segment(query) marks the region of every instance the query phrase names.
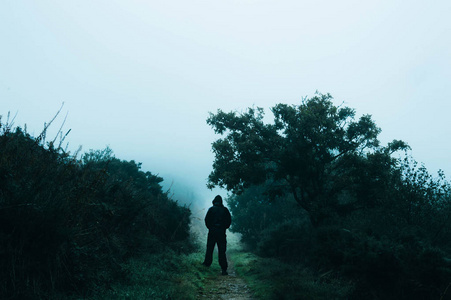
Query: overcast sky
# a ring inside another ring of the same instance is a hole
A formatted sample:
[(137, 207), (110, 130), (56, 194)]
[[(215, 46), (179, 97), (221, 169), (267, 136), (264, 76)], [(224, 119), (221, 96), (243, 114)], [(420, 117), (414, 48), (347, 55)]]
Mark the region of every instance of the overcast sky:
[(178, 187), (186, 186), (202, 200), (211, 200), (217, 192), (206, 189), (205, 184), (214, 158), (211, 152), (211, 144), (217, 137), (206, 123), (209, 112), (237, 110), (241, 111), (253, 105), (268, 109), (277, 103), (299, 104), (303, 96), (312, 97), (316, 91), (332, 94), (336, 102), (356, 109), (358, 115), (370, 113), (382, 132), (380, 139), (384, 144), (394, 139), (403, 139), (413, 148), (412, 155), (433, 173), (442, 168), (451, 179), (451, 1), (364, 1), (332, 0), (298, 1), (233, 0), (183, 1), (91, 0), (39, 1), (1, 0), (0, 5), (0, 113), (5, 119), (8, 112), (17, 113), (15, 125), (27, 125), (29, 133), (39, 134), (45, 122), (50, 120), (64, 102), (62, 114), (53, 128), (58, 129), (67, 112), (66, 130), (73, 129), (67, 139), (72, 150), (82, 145), (83, 151), (111, 147), (117, 158), (142, 162), (143, 170), (158, 174)]

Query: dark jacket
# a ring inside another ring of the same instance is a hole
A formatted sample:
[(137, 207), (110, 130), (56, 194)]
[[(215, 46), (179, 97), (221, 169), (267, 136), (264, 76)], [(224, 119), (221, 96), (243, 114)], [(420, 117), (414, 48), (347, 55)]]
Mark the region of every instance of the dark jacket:
[(213, 206), (209, 208), (205, 218), (205, 223), (206, 227), (210, 230), (224, 230), (224, 231), (230, 227), (231, 223), (231, 215), (228, 209), (221, 204), (223, 203), (219, 203), (215, 202)]

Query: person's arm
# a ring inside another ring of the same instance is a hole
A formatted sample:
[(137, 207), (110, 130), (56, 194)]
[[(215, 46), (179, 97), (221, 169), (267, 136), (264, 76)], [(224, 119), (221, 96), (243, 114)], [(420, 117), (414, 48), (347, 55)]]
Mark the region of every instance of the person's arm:
[(225, 206), (226, 214), (226, 229), (228, 229), (230, 227), (231, 223), (231, 215), (228, 209)]
[(204, 219), (206, 227), (209, 229), (210, 229), (211, 221), (211, 210), (210, 208), (207, 212), (205, 219)]

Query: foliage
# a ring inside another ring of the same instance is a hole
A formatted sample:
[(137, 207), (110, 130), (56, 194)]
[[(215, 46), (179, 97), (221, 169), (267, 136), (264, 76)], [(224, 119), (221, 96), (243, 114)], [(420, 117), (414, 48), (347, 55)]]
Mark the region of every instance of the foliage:
[(287, 300), (296, 299), (314, 300), (331, 299), (348, 299), (348, 296), (353, 289), (353, 286), (338, 277), (336, 273), (327, 272), (321, 273), (315, 272), (298, 264), (288, 263), (272, 258), (262, 258), (251, 253), (235, 252), (231, 254), (235, 266), (236, 272), (245, 279), (254, 293), (257, 299), (267, 300), (276, 299), (283, 299)]
[(260, 186), (253, 186), (244, 191), (240, 196), (232, 195), (227, 199), (227, 203), (233, 216), (233, 223), (231, 229), (234, 232), (239, 232), (247, 242), (254, 248), (263, 237), (266, 230), (276, 223), (280, 223), (291, 219), (298, 218), (301, 212), (294, 200), (290, 201), (282, 201), (279, 199), (272, 201), (266, 196), (262, 195), (265, 190)]
[[(229, 201), (235, 224), (240, 224), (234, 230), (241, 233), (244, 242), (262, 256), (276, 258), (317, 273), (333, 272), (337, 276), (351, 279), (353, 289), (347, 289), (349, 299), (438, 299), (442, 296), (447, 300), (451, 295), (444, 293), (451, 280), (450, 239), (450, 225), (447, 221), (451, 211), (448, 185), (441, 177), (435, 179), (423, 168), (415, 169), (412, 165), (407, 169), (406, 163), (411, 160), (406, 159), (396, 173), (401, 175), (398, 182), (392, 181), (388, 191), (391, 197), (381, 195), (380, 205), (357, 210), (345, 217), (334, 218), (335, 223), (316, 227), (306, 226), (307, 217), (296, 209), (286, 210), (280, 209), (291, 202), (279, 197), (278, 203), (268, 201), (268, 196), (261, 192), (265, 188), (252, 188), (239, 195), (232, 195)], [(423, 196), (422, 200), (415, 197), (406, 197), (411, 194)], [(262, 220), (266, 220), (264, 227), (254, 225), (261, 224)], [(424, 197), (435, 200), (425, 201)], [(422, 218), (416, 218), (419, 213)]]
[(52, 142), (45, 143), (45, 132), (35, 139), (19, 127), (14, 129), (7, 123), (0, 125), (0, 276), (0, 297), (14, 299), (65, 298), (68, 293), (84, 297), (98, 293), (107, 288), (114, 282), (128, 280), (129, 274), (122, 264), (129, 259), (147, 253), (161, 253), (170, 248), (179, 253), (190, 250), (189, 233), (190, 211), (168, 198), (159, 184), (162, 178), (140, 170), (140, 165), (132, 161), (122, 161), (114, 157), (110, 149), (88, 152), (80, 160)]
[(425, 245), (420, 241), (406, 239), (402, 240), (394, 240), (384, 237), (369, 236), (362, 233), (357, 233), (333, 227), (321, 228), (317, 234), (318, 240), (312, 259), (323, 268), (335, 270), (345, 276), (354, 280), (355, 289), (349, 298), (356, 299), (439, 299), (450, 281), (451, 277), (451, 265), (445, 260), (445, 255), (440, 249)]
[[(226, 200), (233, 216), (232, 232), (237, 232), (241, 234), (242, 238), (251, 249), (256, 249), (258, 253), (264, 256), (292, 257), (297, 256), (302, 256), (299, 250), (301, 244), (304, 251), (308, 252), (310, 250), (305, 245), (309, 244), (311, 226), (308, 221), (308, 217), (296, 203), (294, 199), (279, 197), (273, 200), (264, 194), (264, 188), (260, 186), (252, 186), (239, 195), (232, 195)], [(304, 218), (299, 217), (304, 214)]]
[[(232, 195), (227, 199), (234, 218), (233, 230), (242, 234), (243, 241), (260, 255), (291, 263), (314, 274), (331, 274), (350, 284), (345, 299), (450, 299), (451, 269), (451, 221), (451, 186), (441, 171), (436, 178), (407, 154), (408, 146), (402, 141), (396, 140), (382, 147), (376, 138), (380, 130), (367, 114), (354, 121), (355, 112), (350, 108), (333, 106), (330, 95), (317, 95), (298, 106), (276, 105), (272, 110), (275, 117), (273, 124), (264, 124), (263, 109), (250, 109), (244, 114), (218, 112), (207, 120), (217, 133), (226, 136), (213, 143), (215, 161), (209, 179), (210, 186), (218, 185), (231, 191)], [(404, 150), (404, 156), (393, 156), (397, 150)], [(290, 289), (285, 284), (280, 290)]]
[[(368, 155), (384, 155), (388, 157), (394, 151), (408, 148), (406, 144), (400, 141), (394, 141), (386, 147), (380, 147), (377, 137), (380, 131), (369, 115), (362, 116), (358, 121), (354, 121), (355, 111), (347, 107), (340, 108), (333, 105), (331, 96), (319, 94), (312, 98), (305, 100), (299, 105), (278, 104), (271, 109), (274, 115), (274, 124), (265, 124), (263, 108), (249, 108), (247, 112), (240, 114), (234, 112), (226, 113), (220, 110), (215, 114), (210, 114), (207, 123), (213, 127), (215, 132), (227, 136), (214, 142), (212, 146), (215, 157), (212, 172), (209, 177), (209, 187), (217, 186), (224, 187), (236, 194), (242, 193), (245, 188), (266, 183), (267, 193), (272, 196), (290, 193), (301, 207), (308, 212), (313, 224), (317, 225), (324, 221), (328, 214), (352, 210), (361, 205), (360, 201), (349, 202), (342, 205), (339, 200), (339, 193), (360, 179), (352, 175), (360, 169), (360, 160)], [(387, 159), (387, 163), (394, 163), (394, 160)]]
[(142, 300), (153, 299), (164, 299), (185, 300), (196, 299), (199, 289), (202, 289), (206, 281), (206, 276), (212, 276), (211, 270), (205, 270), (198, 262), (202, 260), (198, 253), (184, 254), (179, 254), (171, 250), (159, 253), (147, 254), (137, 259), (133, 258), (123, 264), (124, 269), (130, 274), (130, 279), (126, 282), (116, 282), (112, 284), (111, 288), (101, 294), (95, 296), (92, 300), (99, 300), (103, 299), (107, 300), (120, 299)]

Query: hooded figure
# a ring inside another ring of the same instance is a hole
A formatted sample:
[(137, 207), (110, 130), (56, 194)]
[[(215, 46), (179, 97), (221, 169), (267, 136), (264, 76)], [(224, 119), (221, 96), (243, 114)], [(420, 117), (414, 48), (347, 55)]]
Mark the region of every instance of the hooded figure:
[(226, 257), (226, 229), (230, 228), (231, 222), (231, 216), (229, 210), (223, 206), (222, 198), (218, 194), (212, 202), (213, 206), (209, 208), (205, 218), (205, 226), (209, 229), (208, 236), (206, 253), (205, 258), (203, 265), (210, 266), (212, 262), (213, 258), (213, 254), (214, 248), (217, 243), (218, 246), (218, 256), (219, 264), (222, 270), (222, 275), (228, 275), (227, 271), (228, 265)]

